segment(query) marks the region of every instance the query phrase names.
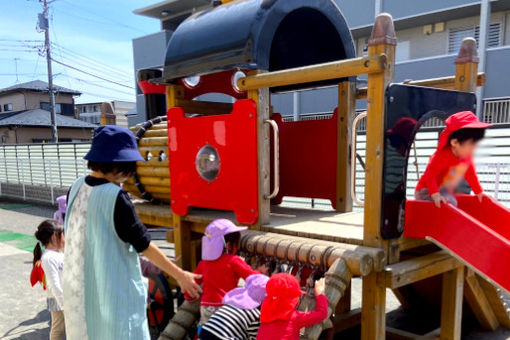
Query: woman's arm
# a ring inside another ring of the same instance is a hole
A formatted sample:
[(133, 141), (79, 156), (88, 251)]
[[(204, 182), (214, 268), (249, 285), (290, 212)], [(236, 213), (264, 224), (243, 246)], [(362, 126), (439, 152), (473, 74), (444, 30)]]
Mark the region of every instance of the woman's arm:
[(193, 298), (197, 298), (202, 293), (202, 289), (195, 281), (195, 279), (200, 279), (201, 275), (194, 274), (183, 270), (168, 259), (156, 245), (151, 241), (148, 248), (141, 253), (151, 262), (159, 268), (175, 279), (183, 291), (188, 293)]

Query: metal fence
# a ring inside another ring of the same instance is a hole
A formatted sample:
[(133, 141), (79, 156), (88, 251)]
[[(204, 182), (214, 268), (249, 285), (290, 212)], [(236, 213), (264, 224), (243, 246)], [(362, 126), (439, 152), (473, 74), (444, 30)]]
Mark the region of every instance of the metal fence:
[[(0, 196), (18, 198), (26, 200), (39, 201), (54, 203), (56, 197), (65, 193), (76, 178), (88, 173), (83, 157), (90, 147), (90, 143), (64, 143), (60, 144), (0, 145)], [(488, 193), (510, 206), (510, 127), (506, 125), (501, 125), (488, 130), (487, 137), (482, 141), (477, 158), (477, 168), (481, 182)], [(423, 127), (417, 135), (416, 140), (416, 159), (412, 153), (410, 161), (407, 187), (409, 197), (413, 196), (413, 189), (416, 185), (418, 175), (423, 173), (430, 157), (435, 149), (440, 129)], [(291, 206), (322, 208), (331, 208), (329, 201), (297, 198), (285, 198), (284, 203)], [(359, 197), (363, 197), (364, 185), (364, 171), (358, 163), (357, 168), (357, 190)], [(359, 131), (357, 153), (365, 160), (365, 136), (363, 131)], [(314, 119), (311, 114), (303, 119)], [(327, 119), (324, 113), (319, 119)]]
[(83, 157), (90, 147), (90, 143), (62, 143), (58, 144), (32, 144), (4, 145), (0, 146), (0, 196), (16, 198), (21, 198), (25, 200), (40, 201), (54, 203), (56, 198), (67, 191), (76, 178), (88, 173), (87, 167)]

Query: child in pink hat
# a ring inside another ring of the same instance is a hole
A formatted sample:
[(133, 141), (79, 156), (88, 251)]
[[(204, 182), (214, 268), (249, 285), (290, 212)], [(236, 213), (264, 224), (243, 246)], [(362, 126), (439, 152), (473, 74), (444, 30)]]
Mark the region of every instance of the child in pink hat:
[(223, 299), (223, 305), (209, 320), (203, 327), (199, 339), (203, 340), (242, 339), (255, 340), (257, 335), (260, 324), (260, 306), (266, 295), (266, 284), (270, 278), (265, 275), (261, 274), (256, 274), (248, 277), (244, 288), (236, 288), (227, 293)]
[[(240, 278), (245, 279), (251, 275), (261, 273), (252, 269), (243, 259), (236, 255), (239, 247), (240, 237), (240, 231), (246, 230), (248, 227), (239, 227), (233, 224), (230, 220), (224, 219), (217, 219), (210, 223), (206, 228), (202, 241), (202, 259), (193, 273), (201, 275), (203, 277), (195, 282), (203, 285), (203, 293), (201, 297), (201, 315), (199, 326), (205, 324), (214, 313), (223, 305), (222, 301), (226, 293), (237, 287)], [(189, 296), (185, 294), (186, 300), (192, 300)]]

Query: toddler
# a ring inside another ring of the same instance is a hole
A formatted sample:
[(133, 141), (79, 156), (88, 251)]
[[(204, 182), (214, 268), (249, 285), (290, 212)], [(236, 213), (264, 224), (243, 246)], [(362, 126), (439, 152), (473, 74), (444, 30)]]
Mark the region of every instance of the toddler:
[(250, 275), (246, 280), (245, 287), (240, 288), (236, 288), (227, 293), (223, 299), (223, 304), (202, 328), (200, 336), (200, 340), (255, 340), (257, 335), (260, 324), (260, 312), (259, 308), (266, 295), (266, 284), (269, 279), (266, 275), (260, 274)]
[[(65, 332), (64, 311), (62, 282), (64, 255), (61, 251), (65, 248), (65, 240), (63, 227), (54, 220), (44, 220), (38, 227), (35, 236), (38, 242), (34, 249), (34, 268), (40, 264), (44, 273), (44, 279), (48, 296), (47, 301), (48, 309), (51, 313), (51, 321), (50, 340), (59, 340), (63, 339)], [(41, 243), (46, 249), (42, 252)]]
[[(239, 227), (233, 224), (230, 220), (224, 219), (216, 219), (208, 225), (202, 238), (202, 261), (200, 261), (194, 273), (202, 276), (202, 278), (195, 281), (203, 284), (203, 293), (201, 297), (201, 315), (199, 326), (205, 324), (214, 313), (223, 305), (222, 301), (226, 293), (237, 287), (240, 278), (245, 279), (251, 275), (259, 273), (246, 264), (243, 259), (236, 255), (239, 247), (240, 237), (240, 231), (246, 230), (248, 227)], [(185, 295), (186, 299), (190, 300), (189, 296)]]
[(262, 304), (260, 321), (261, 325), (258, 333), (257, 340), (264, 340), (274, 339), (283, 340), (299, 340), (300, 333), (300, 329), (304, 327), (308, 327), (321, 322), (327, 318), (328, 314), (328, 300), (324, 293), (324, 279), (319, 280), (315, 284), (316, 306), (315, 310), (310, 312), (303, 312), (296, 310), (302, 293), (298, 280), (292, 275), (284, 273), (280, 273), (272, 276), (266, 286), (267, 297)]
[(440, 136), (437, 149), (430, 159), (425, 172), (418, 182), (415, 193), (416, 200), (432, 200), (437, 207), (442, 203), (450, 203), (457, 206), (457, 201), (454, 195), (457, 188), (464, 178), (470, 186), (474, 193), (481, 200), (483, 196), (483, 190), (478, 179), (473, 162), (473, 156), (479, 141), (484, 138), (485, 130), (490, 124), (480, 122), (477, 118), (475, 114), (469, 111), (463, 111), (450, 116), (446, 121), (446, 127)]

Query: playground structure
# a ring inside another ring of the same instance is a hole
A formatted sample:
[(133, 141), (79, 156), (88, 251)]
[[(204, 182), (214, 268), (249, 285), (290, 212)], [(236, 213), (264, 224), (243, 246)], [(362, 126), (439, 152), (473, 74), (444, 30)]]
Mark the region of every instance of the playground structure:
[[(383, 13), (376, 18), (366, 57), (356, 57), (351, 35), (342, 14), (333, 2), (328, 0), (239, 0), (222, 4), (191, 16), (176, 29), (169, 43), (164, 71), (148, 70), (139, 73), (139, 84), (145, 95), (149, 121), (135, 129), (141, 154), (147, 159), (139, 164), (136, 176), (124, 188), (142, 199), (135, 206), (144, 224), (169, 228), (167, 235), (185, 269), (193, 269), (199, 259), (200, 237), (208, 223), (217, 217), (227, 218), (251, 228), (242, 235), (241, 251), (247, 262), (256, 266), (265, 261), (273, 272), (287, 271), (297, 276), (310, 294), (314, 277), (325, 275), (331, 318), (321, 324), (307, 329), (304, 338), (316, 340), (325, 328), (329, 336), (361, 324), (361, 339), (415, 339), (423, 336), (385, 327), (386, 288), (392, 289), (404, 307), (427, 304), (441, 312), (441, 328), (427, 335), (431, 338), (460, 339), (463, 296), (483, 328), (493, 330), (500, 325), (510, 328), (510, 316), (500, 293), (501, 288), (510, 290), (510, 281), (504, 267), (510, 258), (510, 233), (504, 229), (510, 220), (510, 212), (489, 198), (479, 204), (470, 197), (459, 197), (459, 209), (450, 206), (437, 209), (428, 202), (406, 201), (407, 164), (416, 132), (428, 118), (444, 118), (458, 111), (475, 109), (476, 98), (473, 92), (485, 81), (484, 75), (477, 73), (478, 60), (475, 39), (465, 39), (456, 60), (456, 76), (393, 84), (396, 39), (391, 16)], [(309, 89), (324, 86), (338, 86), (338, 106), (329, 120), (285, 122), (272, 110), (270, 93)], [(366, 115), (365, 200), (358, 198), (354, 189), (356, 158), (356, 124)], [(161, 339), (183, 339), (199, 313), (197, 304), (185, 302), (162, 334)], [(334, 212), (279, 207), (283, 196), (293, 196), (330, 199)], [(361, 310), (352, 310), (350, 303), (352, 277), (363, 277)], [(234, 104), (192, 100), (207, 93), (222, 93), (235, 98)], [(366, 113), (355, 118), (356, 99), (368, 102)], [(356, 88), (356, 76), (368, 75), (367, 88)], [(308, 309), (313, 301), (307, 294), (299, 308)], [(365, 207), (362, 213), (352, 212), (353, 201)]]

